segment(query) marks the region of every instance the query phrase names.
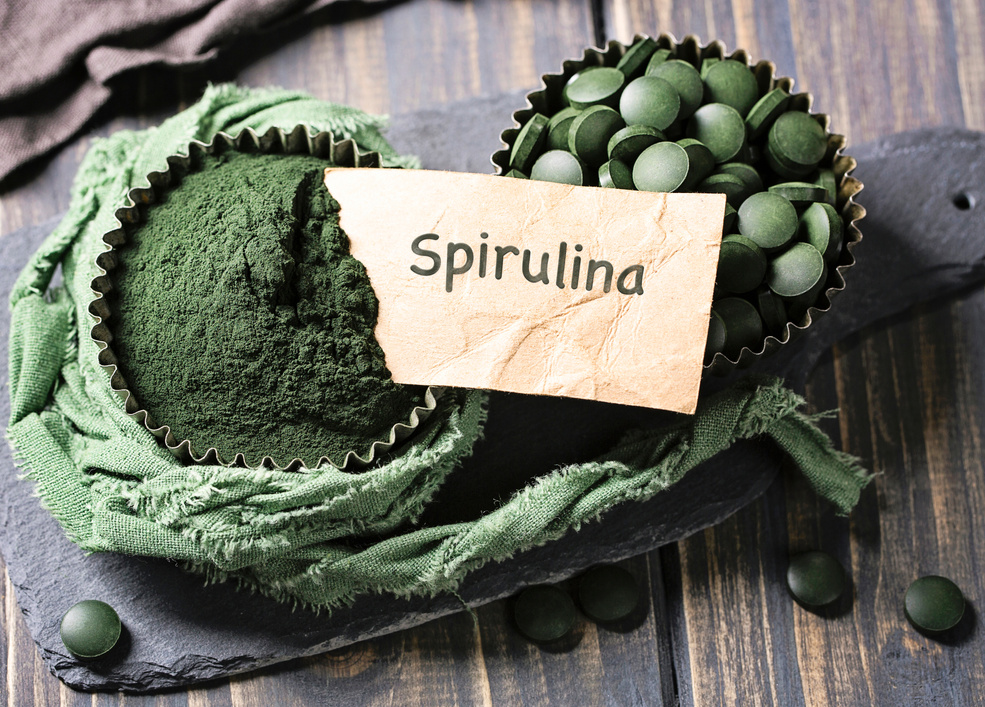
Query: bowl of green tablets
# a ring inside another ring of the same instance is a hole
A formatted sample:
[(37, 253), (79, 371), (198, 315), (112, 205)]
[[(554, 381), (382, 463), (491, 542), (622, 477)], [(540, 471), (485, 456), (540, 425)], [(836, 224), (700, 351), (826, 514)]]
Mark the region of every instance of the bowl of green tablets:
[(775, 76), (775, 65), (767, 60), (754, 63), (744, 49), (728, 53), (720, 41), (703, 45), (692, 35), (680, 41), (665, 33), (656, 39), (639, 34), (629, 46), (612, 40), (605, 49), (588, 48), (581, 59), (564, 61), (561, 72), (543, 75), (543, 87), (527, 95), (527, 105), (513, 113), (514, 126), (502, 131), (503, 148), (491, 156), (498, 175), (587, 186), (666, 192), (718, 192), (726, 195), (723, 237), (709, 324), (705, 362), (706, 373), (723, 374), (750, 364), (790, 342), (830, 308), (832, 299), (845, 288), (845, 273), (854, 263), (854, 249), (862, 236), (856, 224), (865, 211), (854, 199), (863, 185), (851, 175), (857, 162), (843, 153), (846, 138), (830, 131), (828, 115), (811, 112), (812, 96), (793, 92), (793, 79)]

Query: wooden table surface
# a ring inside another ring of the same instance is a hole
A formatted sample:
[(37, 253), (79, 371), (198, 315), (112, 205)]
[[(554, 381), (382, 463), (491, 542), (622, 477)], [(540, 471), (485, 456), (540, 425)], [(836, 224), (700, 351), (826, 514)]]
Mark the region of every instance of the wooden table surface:
[[(837, 346), (809, 382), (808, 397), (813, 409), (841, 408), (829, 431), (880, 475), (849, 519), (838, 518), (798, 477), (784, 474), (763, 498), (714, 528), (624, 563), (643, 583), (649, 607), (645, 622), (623, 633), (604, 630), (582, 618), (565, 650), (542, 649), (525, 642), (509, 627), (504, 601), (479, 608), (477, 624), (465, 613), (310, 659), (304, 659), (186, 691), (146, 697), (74, 693), (49, 674), (28, 634), (8, 580), (3, 583), (0, 699), (10, 705), (310, 705), (314, 704), (471, 705), (714, 705), (972, 705), (985, 703), (985, 644), (977, 615), (985, 594), (985, 475), (982, 458), (985, 380), (985, 293), (977, 289), (957, 299), (930, 305), (869, 328)], [(144, 74), (78, 139), (0, 193), (0, 235), (65, 211), (71, 179), (92, 137), (124, 127), (146, 127), (195, 100), (206, 79), (297, 88), (374, 112), (400, 113), (473, 96), (538, 86), (539, 77), (591, 44), (664, 31), (718, 39), (776, 63), (780, 74), (794, 76), (852, 145), (917, 126), (947, 124), (985, 130), (985, 9), (980, 0), (827, 0), (666, 0), (410, 0), (367, 7), (354, 2), (328, 10), (307, 26), (239, 43), (209, 69), (179, 77), (153, 71)], [(902, 594), (913, 578), (936, 573), (955, 579), (968, 598), (970, 617), (948, 641), (929, 640), (909, 627), (902, 612)], [(852, 596), (832, 609), (811, 613), (789, 600), (783, 581), (789, 554), (814, 547), (835, 553), (853, 577)], [(859, 257), (878, 259), (861, 244)]]

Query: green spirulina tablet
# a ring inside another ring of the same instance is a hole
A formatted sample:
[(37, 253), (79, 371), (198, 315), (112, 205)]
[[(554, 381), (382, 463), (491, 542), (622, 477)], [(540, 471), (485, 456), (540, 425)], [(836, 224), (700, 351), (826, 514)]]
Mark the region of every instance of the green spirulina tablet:
[(705, 358), (705, 362), (709, 361), (718, 353), (723, 351), (726, 343), (726, 334), (724, 321), (718, 313), (712, 310), (709, 325), (708, 336), (706, 341)]
[(602, 165), (599, 169), (599, 187), (626, 189), (635, 189), (632, 174), (632, 170), (623, 162), (617, 159), (612, 159)]
[(826, 193), (826, 202), (835, 207), (837, 200), (837, 180), (834, 171), (831, 169), (824, 168), (819, 170), (814, 182), (825, 189)]
[(530, 178), (536, 180), (575, 185), (583, 185), (585, 181), (585, 166), (579, 158), (564, 150), (551, 150), (542, 154), (537, 160), (531, 169)]
[(710, 103), (722, 103), (732, 107), (744, 118), (759, 98), (759, 91), (756, 79), (749, 67), (744, 63), (738, 61), (726, 59), (718, 62), (709, 67), (704, 77), (705, 93), (705, 100)]
[(514, 143), (510, 158), (509, 166), (527, 174), (534, 161), (541, 151), (546, 140), (548, 117), (536, 112), (521, 129)]
[(768, 148), (775, 159), (789, 169), (807, 168), (812, 171), (824, 156), (827, 148), (827, 141), (824, 129), (810, 114), (798, 111), (788, 111), (779, 116), (770, 129), (768, 135)]
[(722, 352), (728, 357), (733, 360), (737, 359), (743, 348), (749, 348), (755, 352), (760, 349), (763, 339), (763, 327), (761, 318), (755, 307), (748, 301), (739, 297), (726, 297), (713, 302), (712, 311), (717, 313), (723, 321), (726, 333), (726, 342)]
[(633, 166), (633, 181), (638, 190), (656, 192), (673, 192), (687, 180), (689, 165), (688, 155), (680, 145), (672, 142), (663, 142), (652, 145), (642, 152)]
[(677, 144), (684, 148), (689, 160), (689, 171), (687, 180), (681, 190), (688, 191), (695, 189), (703, 180), (711, 174), (715, 166), (715, 159), (710, 150), (701, 142), (692, 138), (677, 140)]
[(721, 193), (726, 195), (727, 203), (738, 209), (750, 193), (745, 183), (738, 176), (722, 173), (709, 176), (698, 185), (697, 191), (705, 193)]
[(783, 114), (789, 104), (790, 96), (786, 91), (780, 88), (775, 88), (767, 93), (753, 105), (746, 117), (746, 121), (751, 139), (757, 139), (767, 132), (779, 116)]
[(648, 75), (663, 79), (672, 85), (678, 92), (680, 99), (680, 110), (678, 118), (683, 119), (689, 117), (701, 105), (704, 92), (704, 86), (700, 74), (690, 63), (679, 60), (668, 60), (658, 65)]
[(843, 568), (836, 558), (825, 552), (819, 551), (812, 551), (799, 554), (791, 558), (787, 574), (787, 584), (793, 596), (801, 603), (811, 607), (818, 607), (830, 604), (842, 596), (847, 586), (847, 579)]
[(643, 73), (651, 58), (658, 49), (656, 41), (648, 37), (640, 40), (627, 49), (626, 53), (622, 56), (616, 66), (629, 80), (635, 78)]
[(649, 75), (653, 71), (661, 64), (671, 59), (672, 57), (672, 51), (664, 48), (665, 49), (657, 49), (651, 57), (646, 68), (645, 75)]
[(644, 149), (665, 139), (663, 133), (651, 127), (643, 125), (631, 125), (619, 130), (611, 137), (607, 146), (607, 152), (610, 159), (618, 159), (630, 166)]
[(799, 240), (809, 243), (821, 253), (825, 261), (830, 264), (837, 259), (843, 240), (843, 220), (834, 207), (827, 203), (814, 203), (806, 209), (800, 218), (798, 233)]
[(780, 337), (787, 322), (787, 315), (783, 300), (770, 291), (768, 288), (761, 288), (757, 293), (757, 308), (763, 320), (766, 331)]
[(774, 252), (786, 246), (793, 238), (797, 231), (799, 222), (796, 210), (790, 202), (781, 196), (767, 192), (759, 192), (748, 197), (738, 209), (737, 228), (740, 233), (753, 241), (768, 253)]
[(768, 191), (783, 197), (789, 201), (797, 208), (804, 208), (815, 202), (822, 202), (826, 201), (826, 191), (822, 186), (811, 183), (796, 181), (798, 182), (786, 182), (770, 186)]
[(596, 168), (607, 160), (607, 145), (612, 136), (626, 125), (618, 112), (608, 106), (596, 105), (586, 109), (576, 117), (570, 126), (568, 140), (568, 149), (590, 166)]
[(118, 642), (122, 629), (120, 618), (114, 609), (104, 602), (96, 600), (83, 600), (72, 606), (62, 618), (60, 626), (61, 639), (66, 648), (75, 656), (81, 658), (96, 658), (109, 652)]
[(746, 129), (743, 119), (735, 109), (722, 103), (709, 103), (699, 108), (688, 121), (687, 136), (700, 141), (710, 150), (717, 162), (728, 162), (737, 156), (745, 147)]
[(568, 148), (568, 134), (570, 129), (570, 125), (581, 111), (578, 109), (570, 106), (560, 110), (553, 116), (550, 119), (547, 126), (548, 134), (546, 148), (550, 150)]
[(554, 641), (563, 637), (573, 628), (576, 618), (575, 606), (568, 594), (555, 586), (545, 585), (539, 585), (525, 588), (516, 599), (513, 608), (514, 622), (522, 634), (532, 641), (542, 643)]
[(823, 258), (816, 248), (807, 243), (796, 243), (787, 250), (773, 258), (769, 264), (767, 279), (770, 289), (781, 298), (798, 298), (816, 291), (823, 283), (826, 277), (826, 268)]
[(931, 633), (939, 633), (953, 628), (959, 623), (965, 612), (965, 600), (959, 587), (952, 580), (936, 575), (929, 575), (916, 579), (906, 591), (904, 599), (904, 612), (908, 620), (919, 630)]
[(586, 615), (594, 621), (601, 623), (617, 621), (626, 618), (632, 614), (639, 602), (639, 587), (633, 575), (621, 567), (613, 565), (602, 565), (588, 570), (579, 581), (578, 590), (579, 604)]
[(743, 293), (753, 290), (762, 283), (767, 267), (767, 259), (765, 253), (754, 242), (743, 236), (735, 234), (723, 237), (720, 250), (716, 284), (725, 291), (733, 293)]
[(717, 63), (721, 61), (721, 59), (717, 57), (707, 57), (702, 60), (700, 71), (700, 75), (703, 80), (706, 77), (709, 70)]
[(731, 174), (740, 178), (746, 186), (750, 194), (760, 192), (764, 190), (764, 184), (759, 174), (754, 167), (743, 162), (730, 162), (718, 166), (718, 173)]
[(619, 69), (608, 67), (600, 67), (588, 72), (582, 71), (568, 86), (566, 91), (567, 99), (572, 107), (584, 109), (594, 105), (616, 106), (626, 81), (626, 76)]
[(529, 177), (521, 171), (514, 169), (507, 171), (504, 176), (508, 177), (515, 178), (527, 179)]
[(730, 205), (726, 202), (723, 224), (723, 233), (728, 233), (734, 230), (737, 218), (737, 211)]
[(672, 85), (663, 79), (652, 76), (644, 76), (634, 80), (627, 85), (619, 100), (619, 111), (627, 125), (645, 125), (660, 130), (666, 129), (677, 119), (681, 106), (680, 96)]
[(767, 144), (766, 155), (766, 162), (770, 169), (777, 175), (785, 179), (794, 180), (802, 179), (813, 171), (811, 167), (807, 167), (788, 164), (778, 160), (772, 148)]
[(570, 77), (562, 90), (562, 102), (565, 107), (570, 106), (570, 102), (567, 93), (571, 85), (582, 75), (588, 72), (602, 68), (601, 66), (589, 66), (582, 69)]

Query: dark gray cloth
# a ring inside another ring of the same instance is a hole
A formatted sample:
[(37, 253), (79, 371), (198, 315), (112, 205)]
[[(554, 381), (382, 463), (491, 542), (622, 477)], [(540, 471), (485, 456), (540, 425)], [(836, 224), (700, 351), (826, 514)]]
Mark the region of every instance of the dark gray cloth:
[(8, 0), (0, 4), (0, 136), (0, 182), (20, 166), (69, 140), (111, 97), (120, 76), (146, 66), (194, 67), (213, 59), (221, 49), (237, 38), (268, 32), (294, 22), (332, 4), (336, 0), (176, 0), (136, 3), (125, 0)]

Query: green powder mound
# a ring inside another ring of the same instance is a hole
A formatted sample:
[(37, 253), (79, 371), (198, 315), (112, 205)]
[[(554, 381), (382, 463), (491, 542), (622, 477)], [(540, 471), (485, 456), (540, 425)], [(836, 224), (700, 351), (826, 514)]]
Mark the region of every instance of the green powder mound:
[(379, 305), (362, 264), (349, 254), (348, 239), (337, 223), (339, 206), (321, 183), (326, 161), (310, 156), (249, 155), (232, 152), (208, 158), (147, 212), (147, 220), (120, 250), (121, 264), (115, 275), (113, 345), (129, 387), (157, 425), (168, 425), (179, 440), (188, 438), (199, 455), (214, 446), (227, 462), (241, 452), (252, 466), (268, 455), (281, 466), (298, 457), (311, 467), (324, 455), (339, 463), (348, 451), (366, 455), (373, 440), (386, 439), (393, 424), (407, 421), (414, 406), (423, 404), (423, 388), (395, 385), (373, 334)]

